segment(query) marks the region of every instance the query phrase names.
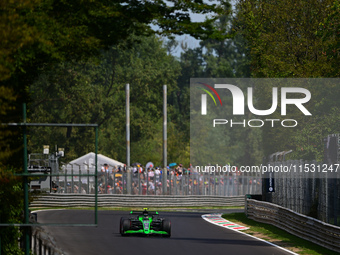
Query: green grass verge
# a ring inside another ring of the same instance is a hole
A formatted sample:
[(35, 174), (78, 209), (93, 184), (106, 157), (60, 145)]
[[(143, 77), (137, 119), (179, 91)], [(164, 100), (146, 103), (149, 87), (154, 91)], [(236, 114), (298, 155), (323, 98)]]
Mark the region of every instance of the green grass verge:
[(250, 219), (246, 217), (245, 213), (233, 213), (221, 215), (223, 218), (232, 222), (237, 223), (244, 226), (250, 227), (250, 229), (243, 231), (241, 231), (251, 235), (256, 236), (267, 241), (274, 243), (280, 246), (293, 251), (299, 254), (318, 255), (335, 255), (340, 253), (330, 250), (308, 241), (295, 236), (281, 229), (269, 224), (260, 223)]

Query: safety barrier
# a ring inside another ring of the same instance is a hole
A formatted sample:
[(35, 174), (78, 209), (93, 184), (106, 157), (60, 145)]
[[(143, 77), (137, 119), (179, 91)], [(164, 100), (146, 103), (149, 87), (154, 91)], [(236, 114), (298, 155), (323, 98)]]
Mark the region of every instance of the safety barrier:
[(41, 227), (32, 227), (31, 240), (31, 249), (33, 254), (38, 255), (63, 255), (67, 254), (60, 249), (59, 249), (56, 244), (54, 239), (51, 236), (51, 235), (46, 232), (46, 230)]
[[(244, 173), (240, 174), (232, 173), (233, 172), (220, 174), (212, 173), (200, 173), (196, 172), (192, 174), (185, 174), (176, 176), (173, 171), (166, 177), (166, 182), (160, 174), (151, 176), (150, 172), (142, 173), (125, 172), (119, 173), (98, 172), (97, 187), (95, 187), (95, 177), (89, 176), (90, 172), (84, 173), (79, 170), (78, 173), (72, 172), (71, 175), (66, 171), (53, 176), (52, 181), (54, 187), (50, 190), (39, 189), (42, 191), (70, 194), (94, 194), (96, 189), (101, 194), (114, 194), (118, 195), (122, 194), (143, 195), (186, 195), (236, 196), (250, 194), (257, 194), (261, 192), (262, 184), (262, 177)], [(166, 193), (163, 192), (163, 184), (166, 183)]]
[[(201, 207), (238, 206), (244, 206), (245, 201), (243, 196), (226, 197), (218, 196), (193, 196), (195, 195), (187, 196), (163, 196), (129, 195), (98, 194), (98, 206), (101, 207), (160, 207)], [(34, 198), (29, 207), (35, 208), (40, 207), (46, 208), (55, 207), (93, 207), (95, 204), (95, 196), (91, 194), (52, 194), (48, 195), (43, 195)]]
[(334, 251), (340, 252), (340, 227), (335, 226), (321, 221), (311, 217), (306, 216), (289, 209), (271, 203), (250, 199), (246, 199), (245, 210), (248, 218), (264, 223), (271, 224), (284, 230), (294, 235), (307, 240)]

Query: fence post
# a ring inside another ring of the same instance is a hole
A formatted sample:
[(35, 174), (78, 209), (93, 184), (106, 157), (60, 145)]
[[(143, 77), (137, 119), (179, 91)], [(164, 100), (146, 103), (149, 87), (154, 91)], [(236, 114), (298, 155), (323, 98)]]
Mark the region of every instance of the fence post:
[[(173, 185), (173, 180), (172, 175), (169, 169), (169, 195), (172, 195), (173, 187), (172, 189)], [(168, 183), (164, 184), (164, 185), (168, 185), (166, 184)]]
[(38, 250), (38, 254), (41, 255), (42, 255), (42, 241), (39, 237), (38, 241), (39, 245)]
[(72, 164), (71, 173), (71, 193), (74, 193), (74, 173), (73, 166)]
[(90, 183), (89, 185), (90, 182), (90, 177), (89, 176), (90, 172), (89, 174), (89, 169), (87, 169), (87, 176), (88, 174), (87, 179), (87, 194), (90, 194)]
[(138, 192), (140, 196), (142, 191), (141, 188), (141, 181), (140, 177), (141, 173), (140, 174), (139, 169), (137, 169), (138, 184)]
[(250, 197), (252, 196), (248, 194), (246, 195), (245, 196), (245, 206), (244, 204), (245, 214), (247, 218), (248, 216), (248, 199), (252, 198)]
[(81, 176), (81, 170), (79, 165), (79, 173), (78, 188), (78, 192), (80, 195), (82, 187)]
[(146, 169), (146, 195), (149, 195), (149, 173)]
[(66, 164), (65, 167), (65, 171), (64, 175), (65, 173), (64, 180), (64, 193), (68, 192), (67, 191), (67, 171), (68, 173), (67, 166), (69, 164)]

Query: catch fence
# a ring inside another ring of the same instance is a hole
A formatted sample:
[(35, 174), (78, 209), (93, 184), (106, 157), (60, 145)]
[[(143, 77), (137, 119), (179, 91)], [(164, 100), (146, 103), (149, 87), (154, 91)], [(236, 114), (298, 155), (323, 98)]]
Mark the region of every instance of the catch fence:
[[(293, 169), (299, 169), (295, 172), (275, 172), (273, 177), (275, 182), (275, 192), (270, 193), (266, 200), (299, 213), (316, 218), (325, 222), (340, 226), (340, 208), (339, 204), (340, 200), (340, 189), (338, 188), (340, 184), (340, 168), (335, 173), (336, 165), (332, 166), (334, 171), (328, 172), (319, 171), (316, 169), (323, 169), (326, 165), (317, 161), (295, 160), (286, 160), (288, 161), (271, 162), (267, 165), (276, 166), (281, 166)], [(313, 166), (316, 170), (312, 172), (310, 166)]]
[(120, 194), (143, 195), (202, 195), (225, 196), (236, 196), (250, 194), (256, 194), (261, 193), (262, 185), (262, 178), (258, 175), (254, 175), (238, 173), (210, 173), (188, 172), (187, 174), (177, 175), (171, 170), (167, 172), (166, 181), (166, 194), (163, 193), (163, 189), (164, 181), (162, 175), (149, 172), (139, 173), (134, 173), (129, 171), (111, 172), (99, 172), (97, 177), (99, 186), (95, 187), (95, 179), (88, 170), (84, 171), (80, 170), (74, 171), (65, 170), (58, 175), (52, 177), (52, 184), (51, 193), (63, 193), (70, 194), (74, 193), (83, 194), (94, 194), (96, 188), (99, 194)]

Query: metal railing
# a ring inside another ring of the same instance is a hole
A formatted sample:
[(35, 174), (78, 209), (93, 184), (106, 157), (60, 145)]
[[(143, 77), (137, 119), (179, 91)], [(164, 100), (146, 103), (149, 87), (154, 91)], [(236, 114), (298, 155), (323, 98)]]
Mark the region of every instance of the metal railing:
[(84, 194), (94, 194), (96, 188), (99, 194), (120, 194), (143, 195), (195, 195), (232, 196), (236, 196), (248, 194), (256, 194), (261, 193), (262, 185), (262, 179), (260, 176), (231, 173), (218, 174), (194, 172), (189, 174), (176, 175), (174, 171), (168, 171), (166, 178), (166, 194), (163, 194), (163, 189), (164, 181), (162, 175), (150, 174), (150, 172), (140, 173), (134, 173), (129, 171), (113, 172), (102, 172), (98, 173), (98, 187), (95, 186), (95, 179), (88, 170), (75, 170), (65, 170), (58, 175), (53, 177), (53, 181), (56, 185), (52, 192), (69, 194), (73, 193)]
[(66, 253), (59, 248), (58, 247), (55, 241), (52, 236), (48, 233), (47, 233), (45, 229), (41, 227), (32, 227), (31, 238), (31, 250), (32, 254), (37, 255), (65, 255)]
[(267, 202), (259, 201), (251, 199), (246, 199), (245, 210), (248, 218), (261, 222), (274, 225), (294, 235), (307, 240), (334, 251), (340, 252), (340, 227), (335, 226), (321, 221), (311, 217), (306, 216), (289, 209)]

